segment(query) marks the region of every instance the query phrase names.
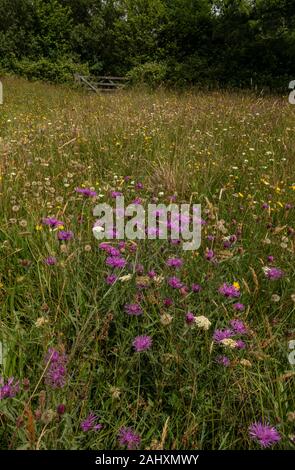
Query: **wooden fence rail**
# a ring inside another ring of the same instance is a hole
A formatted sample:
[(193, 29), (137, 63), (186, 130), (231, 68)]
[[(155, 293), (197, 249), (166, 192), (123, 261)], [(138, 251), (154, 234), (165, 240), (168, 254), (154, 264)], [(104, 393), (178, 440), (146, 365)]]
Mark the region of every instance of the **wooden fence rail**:
[(113, 92), (121, 89), (125, 87), (128, 81), (127, 77), (104, 76), (90, 77), (81, 75), (76, 73), (74, 76), (75, 81), (86, 89), (92, 91), (96, 93), (103, 92)]

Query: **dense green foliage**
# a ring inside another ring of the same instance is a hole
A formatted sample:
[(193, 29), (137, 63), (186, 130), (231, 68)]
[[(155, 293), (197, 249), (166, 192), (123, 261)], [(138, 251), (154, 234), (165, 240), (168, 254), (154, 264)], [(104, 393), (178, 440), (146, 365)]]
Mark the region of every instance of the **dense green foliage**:
[(153, 82), (154, 86), (163, 82), (177, 85), (200, 84), (208, 87), (229, 85), (246, 87), (253, 86), (285, 89), (289, 80), (293, 79), (295, 51), (295, 2), (290, 0), (73, 0), (0, 0), (0, 63), (2, 68), (33, 78), (42, 78), (52, 81), (67, 81), (79, 63), (93, 74), (130, 74), (134, 80)]

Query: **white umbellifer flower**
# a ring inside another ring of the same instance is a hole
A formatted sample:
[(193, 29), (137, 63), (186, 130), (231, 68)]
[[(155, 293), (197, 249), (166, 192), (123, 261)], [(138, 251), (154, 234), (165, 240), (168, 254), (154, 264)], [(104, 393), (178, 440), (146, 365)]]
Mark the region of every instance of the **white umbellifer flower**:
[(236, 348), (236, 341), (230, 338), (226, 338), (220, 341), (223, 345), (232, 349)]
[(166, 326), (170, 324), (172, 322), (173, 318), (170, 314), (166, 313), (162, 315), (161, 314), (160, 320), (163, 325)]
[(163, 196), (164, 194), (163, 190), (162, 192), (161, 190), (158, 194), (159, 197)]
[(196, 323), (197, 327), (204, 329), (206, 331), (210, 328), (211, 324), (211, 323), (207, 317), (203, 316), (197, 316), (196, 318), (195, 316), (194, 322)]
[(36, 320), (35, 325), (37, 328), (41, 327), (45, 324), (49, 322), (49, 320), (44, 317), (40, 317)]
[(161, 284), (164, 280), (165, 279), (164, 276), (160, 275), (159, 276), (155, 276), (154, 278), (154, 282), (157, 284)]
[(280, 296), (276, 294), (273, 294), (271, 298), (272, 301), (275, 302), (279, 302), (280, 300)]
[(246, 367), (252, 367), (252, 364), (249, 360), (245, 359), (241, 359), (240, 362), (240, 364)]
[(119, 277), (119, 279), (121, 282), (125, 282), (131, 279), (132, 278), (132, 274), (129, 274)]

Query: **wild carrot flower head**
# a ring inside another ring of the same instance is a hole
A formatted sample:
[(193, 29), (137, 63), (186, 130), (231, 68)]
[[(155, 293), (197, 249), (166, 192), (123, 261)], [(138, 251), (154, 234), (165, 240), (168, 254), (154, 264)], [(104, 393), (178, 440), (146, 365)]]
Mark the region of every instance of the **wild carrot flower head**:
[(195, 323), (197, 326), (197, 327), (206, 331), (210, 328), (211, 324), (211, 323), (208, 318), (202, 315), (200, 316), (195, 317)]
[(269, 447), (275, 444), (281, 440), (281, 436), (275, 427), (271, 426), (268, 424), (264, 424), (261, 422), (254, 422), (249, 428), (249, 434), (251, 438), (256, 441), (264, 448)]
[(45, 383), (53, 388), (53, 389), (62, 388), (65, 386), (67, 378), (67, 364), (68, 360), (66, 354), (60, 352), (53, 348), (49, 348), (47, 353), (45, 357), (45, 361), (47, 368), (45, 375)]
[(140, 445), (141, 441), (141, 439), (140, 435), (134, 432), (132, 428), (128, 427), (122, 427), (119, 431), (118, 440), (119, 444), (123, 447), (127, 447), (128, 451), (136, 448)]

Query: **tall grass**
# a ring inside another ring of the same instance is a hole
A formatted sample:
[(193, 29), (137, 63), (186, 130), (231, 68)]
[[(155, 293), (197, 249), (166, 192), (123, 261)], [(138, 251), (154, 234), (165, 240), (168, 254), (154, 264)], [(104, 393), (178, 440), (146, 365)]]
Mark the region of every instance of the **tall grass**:
[[(0, 399), (1, 448), (52, 449), (116, 449), (118, 431), (123, 426), (132, 427), (142, 437), (141, 448), (166, 449), (258, 449), (257, 443), (250, 439), (248, 429), (251, 423), (262, 420), (276, 427), (282, 437), (276, 448), (291, 449), (294, 430), (294, 367), (288, 361), (288, 341), (294, 338), (294, 200), (295, 178), (294, 125), (295, 109), (283, 98), (259, 98), (249, 94), (189, 92), (185, 93), (128, 91), (109, 96), (91, 95), (61, 87), (9, 78), (4, 81), (4, 103), (0, 109), (1, 192), (0, 269), (1, 340), (3, 348), (2, 375), (6, 381), (13, 376), (21, 388), (14, 397)], [(124, 255), (129, 264), (117, 276), (131, 274), (130, 279), (109, 285), (105, 279), (111, 271), (105, 264), (105, 256), (92, 234), (93, 208), (98, 202), (113, 202), (109, 195), (111, 190), (122, 191), (128, 203), (140, 196), (144, 205), (156, 197), (165, 204), (175, 194), (178, 202), (202, 203), (203, 228), (201, 249), (187, 253), (165, 241), (145, 240), (126, 244)], [(233, 317), (241, 319), (247, 325), (246, 350), (229, 350), (214, 343), (212, 336), (215, 329), (225, 328)], [(45, 358), (50, 347), (67, 354), (68, 360), (66, 385), (54, 390), (45, 381), (48, 365)], [(221, 296), (217, 289), (224, 283), (238, 282), (245, 311), (235, 312), (232, 301)], [(175, 273), (165, 265), (170, 256), (182, 257), (184, 264), (177, 274), (188, 289), (171, 289), (166, 280)], [(57, 241), (58, 230), (51, 230), (41, 222), (47, 216), (57, 217), (75, 237), (68, 242)], [(185, 319), (188, 312), (206, 316), (212, 324), (208, 331), (188, 326)], [(152, 349), (136, 354), (131, 343), (136, 335), (150, 335), (153, 339)], [(93, 411), (104, 427), (98, 431), (83, 432), (79, 424)], [(273, 281), (266, 278), (262, 268), (272, 264), (284, 270), (284, 278)], [(130, 318), (124, 309), (125, 304), (140, 302), (144, 315)], [(97, 198), (85, 198), (75, 192), (75, 187), (92, 187), (99, 194)], [(226, 368), (215, 360), (221, 354), (226, 354), (231, 364)], [(224, 238), (237, 234), (237, 241), (229, 247)], [(202, 285), (201, 293), (190, 292), (193, 282)], [(43, 260), (50, 256), (56, 258), (56, 265), (48, 266)], [(214, 251), (213, 262), (206, 259), (208, 248)], [(158, 275), (153, 280), (146, 275), (151, 269)], [(56, 412), (59, 404), (65, 404), (65, 413)], [(143, 189), (137, 189), (133, 181), (143, 183)], [(173, 301), (169, 308), (164, 302), (167, 297)]]

